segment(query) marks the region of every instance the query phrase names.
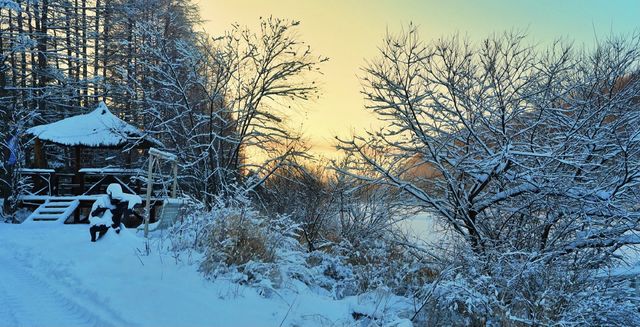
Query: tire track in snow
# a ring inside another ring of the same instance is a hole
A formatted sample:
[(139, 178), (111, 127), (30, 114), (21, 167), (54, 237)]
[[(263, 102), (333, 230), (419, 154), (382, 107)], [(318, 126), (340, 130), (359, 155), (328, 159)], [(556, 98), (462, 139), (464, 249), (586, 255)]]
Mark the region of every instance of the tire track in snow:
[(15, 309), (11, 308), (11, 303), (16, 302), (16, 298), (12, 293), (7, 291), (6, 281), (0, 277), (0, 326), (18, 326), (18, 321), (15, 315)]
[(13, 263), (9, 262), (0, 269), (0, 280), (2, 280), (2, 289), (3, 295), (0, 301), (0, 305), (6, 309), (14, 322), (8, 325), (15, 326), (71, 326), (94, 325), (107, 325), (103, 322), (93, 318), (90, 313), (81, 312), (73, 303), (59, 294), (40, 280), (36, 279), (26, 271), (20, 269)]
[[(0, 250), (0, 262), (5, 263), (0, 266), (0, 326), (97, 326), (132, 325), (112, 315), (114, 311), (104, 307), (104, 304), (90, 307), (85, 303), (81, 303), (80, 299), (85, 297), (69, 293), (72, 289), (50, 282), (50, 278), (44, 278), (36, 275), (30, 267), (21, 265), (18, 259), (5, 252)], [(46, 269), (52, 267), (50, 265), (40, 267)]]

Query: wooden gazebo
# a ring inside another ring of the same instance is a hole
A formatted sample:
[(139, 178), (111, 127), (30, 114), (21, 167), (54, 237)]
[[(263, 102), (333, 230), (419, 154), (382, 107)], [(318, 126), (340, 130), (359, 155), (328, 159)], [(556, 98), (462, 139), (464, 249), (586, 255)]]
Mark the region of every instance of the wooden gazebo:
[[(140, 170), (138, 159), (151, 147), (163, 148), (161, 143), (143, 131), (125, 122), (109, 111), (105, 103), (100, 103), (93, 112), (74, 116), (52, 123), (33, 127), (27, 130), (26, 134), (33, 139), (32, 154), (27, 155), (27, 168), (20, 169), (19, 173), (31, 180), (31, 189), (23, 191), (19, 200), (26, 206), (36, 207), (33, 219), (39, 214), (43, 220), (66, 220), (72, 212), (76, 222), (80, 222), (80, 217), (85, 217), (91, 205), (99, 195), (103, 194), (107, 185), (111, 183), (120, 183), (126, 192), (142, 195), (146, 193), (145, 182), (139, 178), (145, 174)], [(56, 156), (65, 158), (52, 164), (48, 159), (53, 151), (67, 154)]]

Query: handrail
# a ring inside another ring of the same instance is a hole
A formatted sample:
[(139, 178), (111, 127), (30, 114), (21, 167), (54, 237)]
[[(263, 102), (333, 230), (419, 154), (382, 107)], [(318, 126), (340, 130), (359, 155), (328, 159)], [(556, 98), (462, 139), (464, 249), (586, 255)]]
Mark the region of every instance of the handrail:
[(175, 161), (177, 160), (177, 156), (174, 154), (162, 151), (152, 147), (149, 150), (149, 154), (154, 156), (159, 157), (165, 160), (174, 162)]
[(143, 170), (139, 169), (119, 168), (116, 167), (112, 168), (108, 167), (106, 168), (82, 168), (77, 171), (81, 173), (96, 174), (117, 174), (128, 175), (141, 174)]
[(56, 173), (56, 171), (55, 169), (35, 168), (19, 168), (15, 170), (19, 173), (30, 174), (49, 174)]

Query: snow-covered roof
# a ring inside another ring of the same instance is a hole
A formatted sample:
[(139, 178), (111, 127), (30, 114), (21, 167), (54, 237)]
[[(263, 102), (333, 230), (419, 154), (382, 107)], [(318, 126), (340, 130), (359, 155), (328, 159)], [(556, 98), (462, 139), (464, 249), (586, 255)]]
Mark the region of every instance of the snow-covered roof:
[(89, 113), (70, 117), (53, 123), (32, 127), (25, 132), (37, 137), (42, 140), (68, 146), (105, 147), (118, 147), (134, 143), (138, 141), (152, 145), (158, 146), (162, 145), (159, 141), (147, 135), (137, 128), (123, 121), (110, 112), (105, 104), (101, 102), (96, 109)]

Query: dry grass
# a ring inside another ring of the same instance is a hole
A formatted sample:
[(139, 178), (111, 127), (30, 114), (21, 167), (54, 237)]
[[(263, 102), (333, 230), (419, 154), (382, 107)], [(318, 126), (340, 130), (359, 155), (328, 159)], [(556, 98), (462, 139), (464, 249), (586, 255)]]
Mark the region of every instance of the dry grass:
[(212, 267), (222, 262), (228, 266), (234, 265), (239, 266), (247, 263), (251, 261), (266, 262), (273, 262), (275, 259), (275, 250), (269, 241), (269, 236), (263, 221), (250, 219), (240, 214), (236, 214), (222, 217), (212, 225), (208, 233), (208, 241), (209, 247), (207, 248), (205, 262), (202, 263), (204, 267)]

